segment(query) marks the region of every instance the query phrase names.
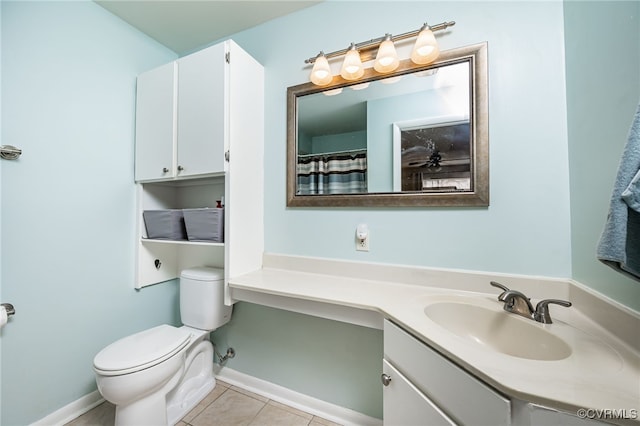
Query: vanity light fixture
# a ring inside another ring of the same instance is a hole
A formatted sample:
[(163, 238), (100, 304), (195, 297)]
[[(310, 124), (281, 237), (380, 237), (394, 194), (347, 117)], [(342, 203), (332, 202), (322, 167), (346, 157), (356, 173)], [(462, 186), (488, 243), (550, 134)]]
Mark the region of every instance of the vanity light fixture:
[(433, 32), (429, 26), (425, 23), (418, 34), (417, 39), (411, 54), (411, 60), (417, 64), (427, 64), (433, 62), (439, 55), (439, 49)]
[(319, 86), (328, 85), (334, 78), (328, 60), (335, 57), (344, 56), (340, 74), (345, 80), (354, 81), (364, 76), (364, 68), (359, 54), (377, 49), (374, 65), (375, 71), (382, 74), (391, 72), (397, 69), (399, 65), (399, 61), (394, 44), (397, 41), (415, 37), (417, 38), (411, 54), (411, 59), (415, 64), (424, 65), (434, 62), (439, 57), (439, 48), (433, 32), (444, 30), (451, 26), (455, 25), (455, 21), (450, 21), (431, 26), (425, 23), (420, 29), (395, 36), (387, 33), (384, 37), (358, 43), (352, 43), (348, 48), (326, 54), (322, 51), (316, 56), (304, 61), (308, 64), (314, 64), (310, 78), (311, 82)]
[(374, 65), (375, 70), (380, 73), (388, 73), (394, 71), (399, 65), (399, 61), (395, 47), (390, 34), (386, 33), (384, 41), (379, 46)]
[(321, 51), (315, 59), (314, 65), (311, 74), (310, 79), (315, 85), (322, 86), (329, 84), (332, 81), (333, 77), (328, 61), (323, 52)]
[(359, 52), (356, 48), (355, 44), (352, 42), (346, 54), (342, 66), (340, 75), (346, 80), (356, 80), (360, 78), (364, 75), (364, 69)]

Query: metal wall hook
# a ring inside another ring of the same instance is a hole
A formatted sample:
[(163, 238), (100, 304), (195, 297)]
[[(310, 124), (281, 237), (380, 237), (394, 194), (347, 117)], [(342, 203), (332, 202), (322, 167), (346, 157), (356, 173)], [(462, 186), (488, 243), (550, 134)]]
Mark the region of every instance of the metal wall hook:
[(22, 153), (22, 150), (11, 145), (4, 145), (0, 146), (0, 157), (4, 159), (10, 160), (14, 160), (18, 158)]

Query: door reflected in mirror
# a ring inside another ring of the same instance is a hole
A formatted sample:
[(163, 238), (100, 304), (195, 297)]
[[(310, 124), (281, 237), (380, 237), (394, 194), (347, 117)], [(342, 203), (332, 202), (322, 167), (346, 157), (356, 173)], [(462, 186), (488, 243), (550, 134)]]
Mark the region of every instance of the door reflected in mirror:
[(436, 205), (488, 206), (488, 161), (486, 43), (478, 45), (443, 52), (436, 63), (426, 66), (416, 66), (408, 60), (403, 61), (398, 71), (384, 76), (369, 68), (363, 79), (355, 83), (335, 77), (331, 86), (320, 88), (310, 83), (288, 88), (288, 142), (287, 205), (292, 206), (421, 206)]
[(394, 191), (399, 192), (419, 191), (424, 192), (458, 192), (471, 191), (471, 147), (470, 122), (468, 117), (442, 116), (405, 122), (393, 123), (394, 160), (393, 166), (394, 174)]

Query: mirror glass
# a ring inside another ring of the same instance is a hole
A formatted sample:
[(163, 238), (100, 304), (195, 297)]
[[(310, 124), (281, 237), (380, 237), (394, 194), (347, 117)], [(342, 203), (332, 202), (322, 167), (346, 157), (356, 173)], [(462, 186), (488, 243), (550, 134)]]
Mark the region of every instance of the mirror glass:
[(288, 88), (288, 139), (287, 202), (289, 206), (407, 206), (434, 205), (488, 206), (488, 157), (486, 77), (486, 43), (478, 45), (442, 52), (437, 62), (426, 66), (416, 66), (408, 60), (403, 61), (396, 72), (382, 75), (369, 68), (358, 82), (349, 82), (336, 75), (331, 86), (319, 87), (309, 83)]

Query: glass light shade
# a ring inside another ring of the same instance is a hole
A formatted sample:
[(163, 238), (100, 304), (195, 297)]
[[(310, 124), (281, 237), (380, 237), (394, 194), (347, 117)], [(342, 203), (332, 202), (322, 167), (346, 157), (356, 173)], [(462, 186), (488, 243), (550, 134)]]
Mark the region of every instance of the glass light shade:
[(374, 64), (374, 68), (377, 72), (382, 73), (388, 73), (394, 71), (399, 65), (399, 61), (393, 41), (389, 37), (380, 44)]
[(353, 43), (350, 48), (346, 54), (342, 66), (341, 71), (341, 75), (344, 79), (349, 80), (356, 80), (364, 75), (364, 69), (359, 53), (356, 49)]
[(310, 77), (310, 81), (316, 85), (321, 86), (328, 85), (332, 81), (333, 77), (328, 61), (324, 54), (319, 54), (315, 60), (313, 68)]
[(436, 60), (439, 55), (439, 49), (433, 32), (426, 26), (418, 35), (418, 36), (411, 55), (411, 60), (417, 64), (427, 64)]

